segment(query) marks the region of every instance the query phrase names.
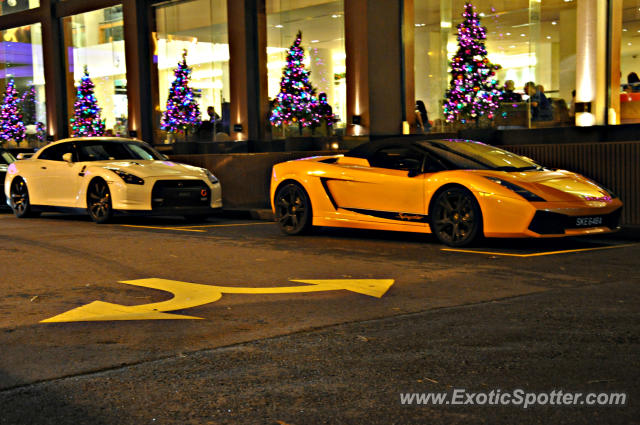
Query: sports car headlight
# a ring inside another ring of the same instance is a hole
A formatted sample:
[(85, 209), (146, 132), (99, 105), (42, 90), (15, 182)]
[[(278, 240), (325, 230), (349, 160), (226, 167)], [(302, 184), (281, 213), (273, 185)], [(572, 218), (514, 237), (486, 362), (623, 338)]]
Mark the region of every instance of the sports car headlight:
[(546, 200), (537, 195), (517, 185), (510, 182), (505, 181), (495, 177), (483, 176), (486, 178), (514, 192), (531, 202), (544, 202)]
[(215, 184), (219, 182), (219, 181), (216, 176), (212, 174), (209, 170), (205, 169), (203, 169), (207, 177), (212, 184)]
[(141, 178), (118, 169), (109, 169), (112, 171), (120, 177), (126, 182), (124, 183), (130, 184), (143, 185), (145, 181)]

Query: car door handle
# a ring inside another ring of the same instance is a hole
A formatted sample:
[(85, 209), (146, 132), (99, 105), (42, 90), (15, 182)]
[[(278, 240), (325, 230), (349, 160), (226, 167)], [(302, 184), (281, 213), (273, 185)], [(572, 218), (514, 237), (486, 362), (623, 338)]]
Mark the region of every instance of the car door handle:
[(47, 169), (47, 167), (43, 166), (41, 166), (41, 169)]

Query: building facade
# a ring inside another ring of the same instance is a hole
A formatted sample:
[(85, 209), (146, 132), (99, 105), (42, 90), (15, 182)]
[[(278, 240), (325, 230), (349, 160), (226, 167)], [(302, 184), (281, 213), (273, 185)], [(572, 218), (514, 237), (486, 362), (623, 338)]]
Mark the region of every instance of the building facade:
[[(332, 135), (339, 137), (379, 136), (424, 132), (452, 132), (461, 128), (461, 122), (447, 122), (443, 109), (445, 94), (451, 83), (450, 62), (458, 49), (457, 27), (463, 20), (464, 0), (183, 0), (168, 1), (132, 0), (4, 0), (0, 1), (0, 89), (3, 93), (12, 80), (20, 96), (27, 143), (34, 145), (69, 136), (76, 98), (76, 87), (86, 68), (95, 86), (95, 94), (108, 134), (133, 135), (155, 144), (169, 143), (176, 138), (160, 128), (176, 66), (184, 54), (192, 70), (190, 83), (204, 120), (210, 119), (207, 111), (212, 106), (216, 120), (212, 131), (193, 134), (200, 141), (239, 140), (267, 140), (291, 137), (298, 129), (273, 127), (269, 121), (273, 100), (279, 92), (288, 49), (301, 31), (305, 65), (317, 94), (324, 93), (336, 119), (332, 126), (304, 132), (310, 137)], [(476, 0), (473, 4), (486, 34), (485, 44), (489, 61), (499, 66), (495, 74), (501, 93), (514, 93), (502, 99), (493, 118), (478, 120), (475, 125), (507, 130), (517, 129), (640, 123), (640, 58), (640, 0)], [(544, 117), (533, 112), (533, 101), (543, 93), (550, 109)], [(428, 119), (415, 111), (418, 99), (425, 105)]]

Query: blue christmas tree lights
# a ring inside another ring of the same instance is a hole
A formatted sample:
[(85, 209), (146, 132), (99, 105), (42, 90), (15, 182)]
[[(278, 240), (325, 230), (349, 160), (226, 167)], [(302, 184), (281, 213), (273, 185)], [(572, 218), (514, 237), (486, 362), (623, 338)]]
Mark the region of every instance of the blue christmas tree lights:
[(194, 98), (193, 92), (189, 85), (191, 70), (187, 65), (186, 60), (187, 52), (185, 49), (182, 56), (182, 61), (178, 63), (178, 67), (174, 71), (175, 78), (170, 88), (166, 104), (166, 109), (162, 116), (161, 127), (162, 129), (171, 133), (178, 133), (187, 134), (198, 126), (200, 122), (200, 114), (199, 107)]
[(74, 105), (74, 118), (70, 119), (71, 127), (71, 137), (94, 137), (103, 136), (105, 131), (105, 125), (104, 120), (101, 120), (100, 113), (101, 110), (98, 105), (97, 100), (94, 94), (94, 84), (89, 76), (87, 66), (85, 66), (83, 75), (80, 82), (77, 87), (76, 98)]

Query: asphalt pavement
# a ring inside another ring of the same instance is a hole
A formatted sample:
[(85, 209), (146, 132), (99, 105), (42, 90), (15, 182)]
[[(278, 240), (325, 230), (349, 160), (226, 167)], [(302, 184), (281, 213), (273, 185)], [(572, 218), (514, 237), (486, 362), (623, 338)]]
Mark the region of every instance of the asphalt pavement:
[[(38, 219), (21, 220), (0, 213), (0, 423), (184, 424), (188, 423), (293, 424), (336, 423), (372, 424), (439, 423), (638, 423), (639, 271), (640, 240), (633, 231), (596, 237), (547, 240), (488, 240), (468, 250), (449, 250), (427, 235), (322, 228), (305, 237), (282, 236), (274, 223), (225, 216), (196, 224), (170, 218), (120, 218), (108, 225), (96, 225), (81, 216), (46, 215)], [(411, 405), (401, 403), (402, 394), (456, 391), (515, 391), (618, 392), (628, 395), (624, 406), (577, 406)]]

